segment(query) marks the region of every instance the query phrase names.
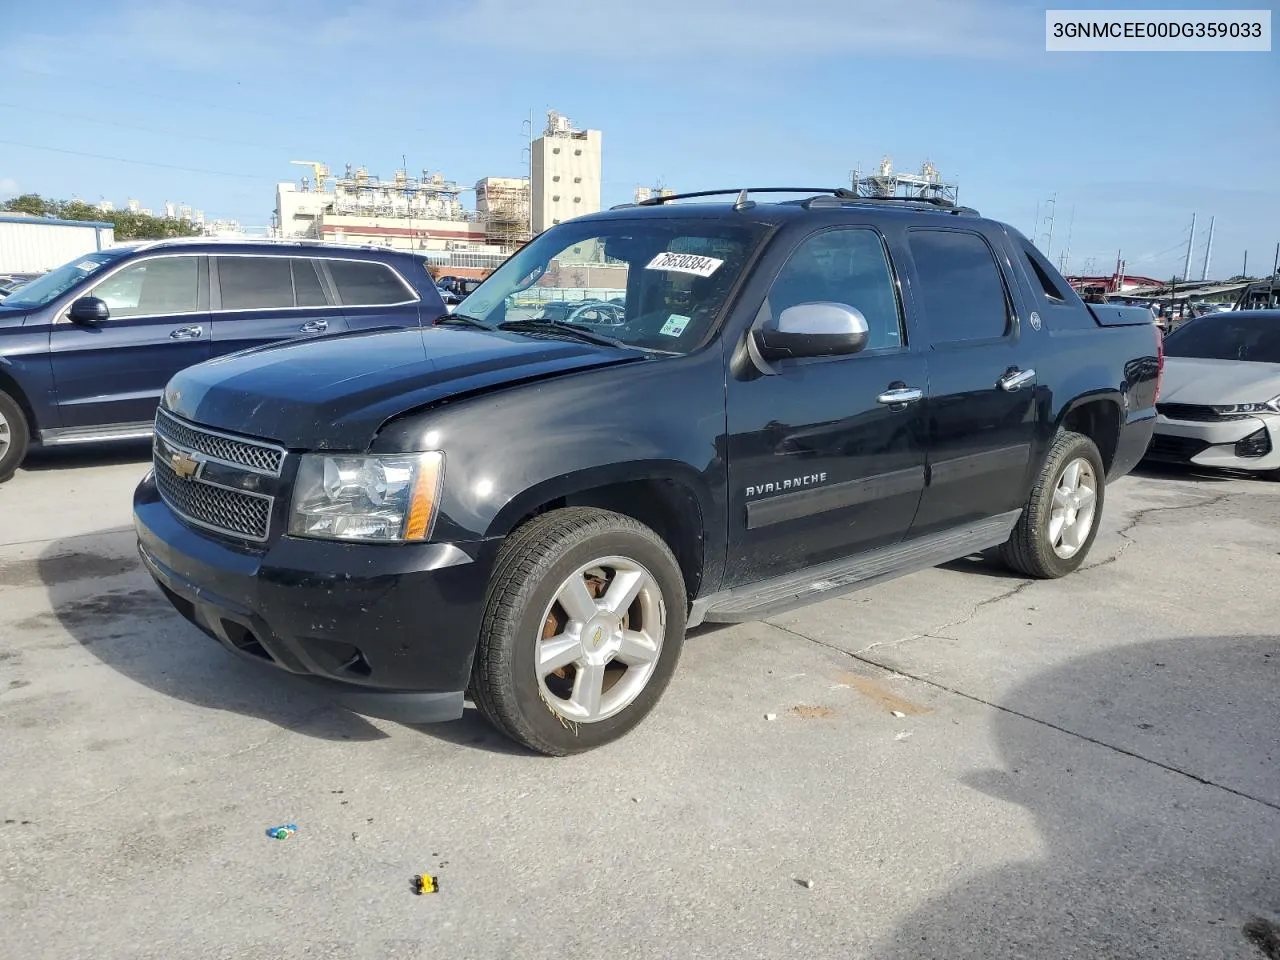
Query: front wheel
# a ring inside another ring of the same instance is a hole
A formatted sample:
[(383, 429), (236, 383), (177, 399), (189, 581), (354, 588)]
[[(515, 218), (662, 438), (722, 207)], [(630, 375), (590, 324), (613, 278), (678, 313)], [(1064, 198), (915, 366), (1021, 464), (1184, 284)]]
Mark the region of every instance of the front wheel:
[(478, 708), (496, 728), (528, 748), (547, 755), (561, 756), (598, 747), (629, 732), (648, 714), (665, 689), (679, 659), (686, 623), (686, 595), (682, 573), (668, 546), (653, 530), (628, 517), (592, 508), (568, 508), (545, 513), (517, 529), (502, 547), (491, 583), (472, 676), (471, 693)]
[(6, 393), (0, 391), (0, 483), (9, 480), (25, 457), (29, 442), (29, 429), (26, 418), (20, 406)]
[(1057, 435), (1023, 512), (1009, 539), (1000, 549), (1001, 559), (1013, 570), (1026, 576), (1042, 579), (1059, 578), (1077, 569), (1086, 557), (1096, 537), (1105, 497), (1105, 472), (1100, 453), (1091, 439), (1081, 434), (1064, 431)]

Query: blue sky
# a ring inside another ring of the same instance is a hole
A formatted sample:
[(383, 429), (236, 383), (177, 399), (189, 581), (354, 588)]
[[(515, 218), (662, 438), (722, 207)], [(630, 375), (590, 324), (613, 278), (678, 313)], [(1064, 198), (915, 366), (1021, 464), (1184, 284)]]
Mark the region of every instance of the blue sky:
[[(659, 181), (678, 190), (756, 184), (846, 184), (850, 170), (891, 155), (899, 169), (916, 169), (926, 157), (960, 184), (960, 199), (1031, 234), (1057, 193), (1051, 256), (1056, 262), (1070, 240), (1069, 269), (1109, 271), (1121, 249), (1130, 273), (1166, 276), (1180, 270), (1192, 213), (1200, 217), (1192, 275), (1198, 278), (1208, 218), (1216, 216), (1212, 274), (1236, 274), (1248, 249), (1251, 273), (1269, 269), (1280, 230), (1280, 53), (1049, 54), (1044, 51), (1044, 5), (1002, 0), (421, 0), (201, 2), (197, 0), (52, 0), (8, 9), (0, 45), (0, 196), (19, 191), (122, 203), (131, 196), (156, 209), (169, 199), (253, 226), (267, 224), (276, 180), (297, 178), (292, 159), (359, 164), (388, 177), (402, 159), (468, 185), (485, 175), (522, 175), (526, 117), (541, 128), (549, 107), (604, 133), (605, 204), (630, 200), (634, 187)], [(1203, 1), (1164, 8), (1228, 8)], [(1036, 236), (1044, 248), (1048, 224), (1041, 220)]]

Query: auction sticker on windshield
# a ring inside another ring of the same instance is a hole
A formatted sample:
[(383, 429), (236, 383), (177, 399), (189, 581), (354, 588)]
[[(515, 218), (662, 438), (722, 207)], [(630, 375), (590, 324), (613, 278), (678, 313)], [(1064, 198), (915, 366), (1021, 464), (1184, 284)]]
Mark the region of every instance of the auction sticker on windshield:
[(709, 277), (725, 262), (721, 259), (698, 255), (669, 252), (663, 252), (654, 257), (647, 265), (646, 269), (670, 271), (690, 274), (702, 277)]
[(681, 335), (690, 322), (691, 317), (675, 314), (671, 314), (660, 330), (660, 334), (667, 336), (677, 337)]

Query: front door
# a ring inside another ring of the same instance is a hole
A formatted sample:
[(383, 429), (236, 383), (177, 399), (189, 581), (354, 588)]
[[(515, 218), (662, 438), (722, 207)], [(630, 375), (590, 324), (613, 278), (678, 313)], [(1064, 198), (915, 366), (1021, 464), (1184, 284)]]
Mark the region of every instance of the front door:
[(815, 301), (838, 302), (856, 308), (866, 317), (871, 334), (866, 348), (854, 356), (780, 361), (773, 376), (730, 377), (727, 386), (729, 509), (729, 554), (725, 587), (740, 586), (902, 540), (910, 526), (924, 485), (924, 398), (927, 386), (925, 358), (910, 339), (883, 239), (873, 229), (841, 227), (813, 233), (799, 243), (770, 286), (767, 309), (775, 315), (792, 305)]
[(931, 348), (927, 356), (930, 387), (927, 405), (929, 461), (928, 482), (912, 532), (913, 537), (1012, 511), (1023, 505), (1036, 423), (1037, 377), (1029, 360), (1030, 346), (1020, 338), (1013, 290), (984, 235), (965, 229), (913, 228), (906, 235), (914, 267), (913, 300), (922, 313)]
[(148, 423), (153, 420), (163, 388), (176, 372), (210, 357), (210, 325), (202, 289), (203, 258), (194, 254), (157, 256), (134, 261), (102, 280), (84, 295), (101, 298), (108, 306), (110, 319), (90, 325), (73, 322), (60, 314), (50, 332), (50, 354), (61, 429)]
[(243, 349), (283, 340), (321, 336), (344, 331), (348, 327), (341, 310), (326, 292), (315, 259), (261, 255), (224, 255), (214, 258), (213, 281), (213, 356), (220, 356)]

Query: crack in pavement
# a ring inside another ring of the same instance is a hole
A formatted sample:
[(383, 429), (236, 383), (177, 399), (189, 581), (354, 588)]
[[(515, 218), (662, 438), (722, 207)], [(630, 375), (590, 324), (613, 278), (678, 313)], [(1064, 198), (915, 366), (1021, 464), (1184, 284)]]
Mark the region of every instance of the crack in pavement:
[(1280, 812), (1280, 804), (1214, 781), (1189, 771), (1060, 725), (970, 693), (953, 686), (891, 666), (857, 652), (852, 652), (825, 641), (805, 635), (793, 629), (769, 623), (774, 628), (900, 678), (913, 680), (979, 705), (1022, 719), (1073, 738), (1105, 749), (1185, 778)]
[[(1119, 549), (1114, 554), (1096, 562), (1081, 567), (1077, 572), (1083, 573), (1117, 562), (1136, 541), (1128, 535), (1150, 516), (1158, 513), (1195, 508), (1206, 508), (1215, 506), (1241, 493), (1226, 493), (1200, 498), (1188, 503), (1147, 507), (1136, 511), (1116, 533), (1124, 540)], [(863, 654), (875, 649), (891, 647), (933, 636), (943, 639), (953, 639), (938, 634), (970, 623), (984, 607), (1011, 599), (1037, 583), (1046, 582), (1035, 579), (1024, 579), (1016, 586), (997, 595), (977, 602), (968, 613), (957, 619), (931, 628), (924, 632), (894, 640), (879, 641), (856, 651)], [(771, 625), (778, 626), (769, 620), (765, 620)]]

